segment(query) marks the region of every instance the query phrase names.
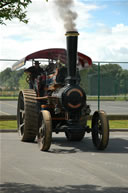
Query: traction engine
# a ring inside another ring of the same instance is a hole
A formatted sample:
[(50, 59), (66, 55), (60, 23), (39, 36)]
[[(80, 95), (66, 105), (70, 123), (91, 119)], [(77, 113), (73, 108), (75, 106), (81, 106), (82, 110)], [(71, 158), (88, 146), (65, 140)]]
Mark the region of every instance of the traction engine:
[[(78, 58), (77, 49), (78, 31), (70, 31), (66, 33), (67, 46), (66, 55), (67, 62), (65, 67), (58, 70), (58, 74), (56, 76), (56, 81), (51, 85), (47, 85), (46, 81), (45, 79), (45, 84), (38, 80), (38, 84), (42, 84), (43, 86), (38, 87), (33, 86), (33, 89), (28, 89), (20, 91), (18, 101), (17, 115), (18, 131), (20, 135), (22, 141), (27, 142), (33, 142), (37, 138), (38, 143), (40, 150), (44, 151), (48, 151), (51, 145), (52, 141), (52, 132), (59, 133), (64, 132), (68, 141), (81, 141), (84, 137), (86, 132), (92, 132), (92, 140), (94, 145), (98, 150), (102, 150), (106, 148), (108, 144), (109, 138), (109, 125), (107, 117), (105, 111), (95, 111), (92, 117), (92, 122), (91, 129), (87, 124), (87, 119), (90, 112), (90, 108), (87, 104), (86, 95), (85, 91), (80, 87), (79, 74), (77, 70), (77, 62)], [(31, 59), (31, 54), (26, 59)], [(45, 90), (42, 95), (41, 89)], [(35, 53), (35, 59), (37, 56)], [(40, 91), (38, 88), (41, 87)]]

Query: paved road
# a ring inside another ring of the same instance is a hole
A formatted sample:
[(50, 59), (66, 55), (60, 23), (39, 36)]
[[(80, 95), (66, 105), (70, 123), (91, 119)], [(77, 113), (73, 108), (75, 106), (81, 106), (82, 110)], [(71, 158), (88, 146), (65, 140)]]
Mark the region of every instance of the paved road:
[[(128, 101), (101, 101), (100, 105), (100, 109), (104, 110), (108, 114), (128, 114)], [(0, 115), (16, 115), (17, 109), (17, 101), (0, 101)], [(93, 114), (94, 111), (98, 109), (97, 101), (88, 101), (87, 104), (90, 105), (91, 110), (91, 114)]]
[[(100, 104), (100, 109), (106, 111), (107, 114), (128, 114), (128, 101), (101, 101)], [(91, 113), (92, 113), (99, 108), (98, 107), (97, 101), (88, 101), (87, 104), (89, 104), (92, 111)]]
[(0, 171), (1, 179), (0, 178), (1, 193), (70, 193), (102, 193), (100, 192), (109, 193), (128, 193), (128, 137), (127, 133), (114, 133), (114, 131), (111, 135), (108, 147), (105, 151), (101, 152), (95, 150), (92, 144), (92, 142), (89, 134), (85, 137), (83, 141), (78, 143), (72, 142), (67, 142), (66, 138), (65, 138), (63, 133), (58, 135), (54, 135), (52, 144), (51, 148), (49, 152), (40, 152), (36, 143), (24, 143), (19, 140), (17, 133), (0, 133), (1, 151), (0, 161), (1, 165)]
[(17, 109), (17, 101), (7, 101), (1, 100), (0, 103), (0, 115), (16, 115)]

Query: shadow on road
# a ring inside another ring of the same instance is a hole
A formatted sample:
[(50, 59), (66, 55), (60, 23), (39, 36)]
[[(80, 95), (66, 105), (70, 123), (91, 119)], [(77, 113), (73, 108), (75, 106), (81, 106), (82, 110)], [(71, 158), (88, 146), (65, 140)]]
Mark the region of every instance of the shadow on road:
[(85, 152), (95, 152), (111, 153), (128, 153), (128, 140), (120, 138), (110, 138), (109, 141), (108, 147), (104, 150), (100, 151), (96, 149), (93, 145), (91, 138), (86, 137), (80, 142), (71, 142), (66, 140), (66, 138), (62, 137), (54, 137), (52, 143), (53, 144), (54, 144), (61, 147), (62, 148), (52, 148), (52, 144), (51, 147), (50, 152), (53, 153), (68, 153)]
[(17, 183), (5, 183), (0, 185), (1, 189), (1, 193), (24, 193), (22, 192), (29, 193), (90, 193), (88, 192), (97, 193), (102, 193), (100, 192), (109, 193), (116, 193), (118, 192), (123, 193), (127, 193), (128, 191), (128, 187), (105, 187), (93, 185), (67, 185), (63, 187), (46, 187), (29, 184)]

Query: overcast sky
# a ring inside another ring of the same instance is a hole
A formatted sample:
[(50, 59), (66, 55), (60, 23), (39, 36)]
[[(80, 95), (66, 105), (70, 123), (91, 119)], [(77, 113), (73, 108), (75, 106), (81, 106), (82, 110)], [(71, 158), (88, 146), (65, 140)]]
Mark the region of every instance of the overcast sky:
[[(128, 62), (128, 0), (88, 0), (74, 0), (74, 6), (72, 6), (72, 11), (77, 13), (77, 17), (75, 21), (77, 29), (79, 33), (78, 46), (78, 51), (82, 52), (87, 55), (91, 57), (93, 61), (118, 61), (116, 62), (124, 61)], [(66, 45), (64, 23), (60, 17), (59, 12), (55, 4), (55, 0), (48, 0), (48, 3), (44, 0), (32, 0), (32, 4), (29, 5), (27, 11), (28, 12), (27, 17), (29, 18), (29, 22), (27, 25), (18, 21), (17, 19), (10, 21), (5, 22), (8, 25), (0, 25), (0, 59), (20, 59), (33, 52), (44, 49), (51, 48), (66, 48)], [(7, 67), (11, 67), (14, 62), (0, 62), (0, 71), (4, 70)]]

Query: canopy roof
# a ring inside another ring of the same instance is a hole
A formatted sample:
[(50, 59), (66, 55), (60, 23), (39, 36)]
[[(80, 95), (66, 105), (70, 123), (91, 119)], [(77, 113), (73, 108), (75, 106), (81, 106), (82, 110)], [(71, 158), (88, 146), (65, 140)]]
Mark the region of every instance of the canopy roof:
[[(26, 61), (37, 59), (46, 59), (58, 61), (58, 59), (61, 63), (66, 64), (67, 60), (66, 50), (61, 48), (50, 48), (52, 49), (47, 49), (38, 51), (28, 55), (14, 64), (12, 67), (12, 70), (16, 70), (25, 65)], [(77, 66), (79, 69), (83, 69), (92, 65), (92, 61), (91, 58), (79, 52), (78, 53), (78, 59)]]

